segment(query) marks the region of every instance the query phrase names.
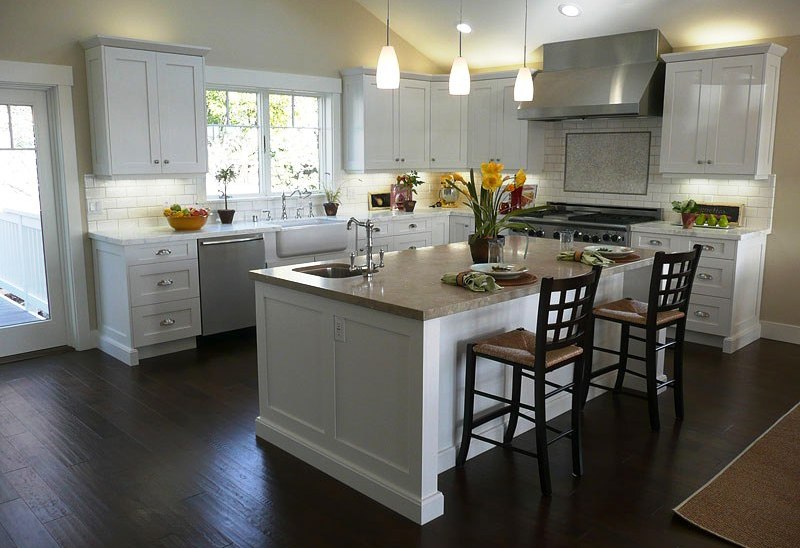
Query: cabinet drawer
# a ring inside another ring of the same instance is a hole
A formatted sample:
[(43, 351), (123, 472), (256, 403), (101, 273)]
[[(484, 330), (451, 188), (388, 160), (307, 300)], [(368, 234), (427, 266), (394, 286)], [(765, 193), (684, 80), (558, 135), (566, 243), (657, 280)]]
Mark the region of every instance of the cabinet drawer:
[(373, 236), (374, 238), (392, 236), (392, 223), (387, 221), (385, 222), (374, 222)]
[(138, 347), (161, 343), (201, 335), (201, 322), (200, 301), (198, 297), (184, 300), (135, 307), (131, 309), (133, 330), (133, 346)]
[(187, 240), (183, 241), (178, 241), (166, 242), (159, 244), (148, 244), (136, 246), (129, 246), (125, 248), (126, 262), (131, 265), (162, 262), (197, 258), (197, 244), (195, 240)]
[(695, 244), (700, 244), (702, 247), (701, 257), (706, 258), (729, 259), (734, 259), (736, 242), (733, 240), (724, 240), (705, 238), (690, 237), (688, 239), (690, 250)]
[(734, 267), (734, 261), (721, 259), (707, 258), (702, 255), (693, 284), (693, 293), (695, 294), (727, 298), (732, 298)]
[(683, 251), (687, 246), (687, 242), (685, 238), (681, 236), (677, 236), (654, 233), (634, 232), (632, 236), (632, 241), (631, 246), (635, 248), (642, 248), (668, 252)]
[(730, 334), (731, 309), (731, 300), (697, 294), (693, 294), (688, 308), (687, 329), (693, 331), (717, 335), (726, 336)]
[(393, 221), (392, 233), (393, 235), (414, 234), (422, 232), (428, 232), (430, 231), (427, 220), (420, 220), (398, 221)]
[[(392, 237), (380, 236), (382, 237), (373, 237), (373, 253), (378, 253), (382, 249), (386, 252), (393, 250), (392, 245)], [(366, 242), (362, 240), (363, 241), (359, 241), (359, 248), (357, 251), (358, 255), (366, 253)]]
[(139, 265), (129, 267), (131, 306), (138, 306), (199, 297), (199, 288), (198, 265), (197, 260), (185, 260)]
[(426, 247), (431, 245), (431, 234), (429, 233), (417, 234), (411, 234), (399, 236), (395, 236), (393, 239), (394, 249), (400, 251), (410, 249), (414, 249), (422, 247)]

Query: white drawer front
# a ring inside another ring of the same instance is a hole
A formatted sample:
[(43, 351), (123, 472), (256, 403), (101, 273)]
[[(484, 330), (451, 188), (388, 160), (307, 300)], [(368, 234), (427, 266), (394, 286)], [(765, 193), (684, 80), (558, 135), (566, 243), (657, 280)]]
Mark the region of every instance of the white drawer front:
[(701, 255), (701, 259), (698, 267), (693, 286), (693, 294), (712, 296), (726, 298), (732, 298), (733, 280), (735, 266), (733, 261), (721, 259), (707, 258)]
[(400, 251), (408, 249), (414, 249), (422, 247), (426, 247), (431, 245), (431, 233), (426, 233), (424, 234), (412, 234), (400, 236), (395, 236), (393, 240), (395, 250)]
[(392, 232), (392, 223), (387, 221), (383, 222), (374, 222), (373, 236), (376, 238), (381, 237), (386, 237), (391, 236)]
[[(373, 253), (378, 253), (382, 249), (386, 252), (395, 250), (392, 247), (392, 238), (387, 236), (382, 236), (378, 237), (373, 237)], [(364, 254), (366, 251), (366, 242), (362, 240), (359, 243), (359, 249), (357, 250), (357, 254)]]
[(713, 297), (697, 294), (693, 294), (688, 308), (687, 329), (693, 331), (717, 335), (726, 336), (730, 334), (731, 309), (731, 300), (717, 297)]
[(701, 257), (723, 259), (734, 259), (736, 242), (732, 240), (721, 240), (706, 238), (689, 237), (689, 246), (690, 248), (697, 244), (702, 245), (702, 250)]
[(652, 249), (657, 251), (672, 252), (683, 251), (688, 249), (688, 242), (684, 237), (654, 233), (634, 232), (632, 236), (632, 240), (631, 247), (638, 248)]
[(186, 260), (130, 266), (129, 271), (131, 306), (138, 306), (199, 297), (199, 287), (198, 264), (196, 260)]
[(418, 220), (408, 221), (398, 220), (393, 222), (393, 228), (392, 226), (393, 235), (412, 234), (423, 232), (428, 232), (430, 231), (427, 220)]
[(136, 307), (132, 308), (133, 332), (133, 343), (135, 347), (140, 347), (201, 335), (201, 312), (199, 298), (183, 300)]
[(197, 258), (197, 244), (195, 240), (185, 240), (187, 241), (167, 242), (159, 244), (148, 244), (136, 246), (129, 246), (125, 248), (126, 258), (128, 265), (152, 263)]

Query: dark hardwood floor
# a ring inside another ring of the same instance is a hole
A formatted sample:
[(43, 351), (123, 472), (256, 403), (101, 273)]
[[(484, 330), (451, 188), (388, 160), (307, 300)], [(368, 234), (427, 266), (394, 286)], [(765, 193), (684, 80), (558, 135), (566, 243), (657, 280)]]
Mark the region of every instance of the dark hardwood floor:
[[(535, 461), (496, 449), (468, 462), (463, 470), (452, 470), (440, 476), (446, 515), (421, 528), (253, 436), (257, 409), (256, 354), (253, 334), (247, 331), (203, 340), (200, 349), (146, 361), (141, 367), (129, 368), (97, 351), (49, 356), (0, 366), (0, 546), (228, 546), (532, 546), (713, 546), (721, 542), (674, 517), (670, 509), (701, 486), (800, 399), (800, 353), (797, 346), (762, 340), (731, 356), (707, 347), (688, 344), (686, 370), (686, 421), (674, 424), (671, 394), (661, 395), (662, 432), (651, 434), (644, 400), (606, 395), (589, 402), (585, 411), (585, 477), (572, 479), (568, 442), (551, 446), (553, 498), (541, 498)], [(533, 446), (532, 432), (522, 437)]]

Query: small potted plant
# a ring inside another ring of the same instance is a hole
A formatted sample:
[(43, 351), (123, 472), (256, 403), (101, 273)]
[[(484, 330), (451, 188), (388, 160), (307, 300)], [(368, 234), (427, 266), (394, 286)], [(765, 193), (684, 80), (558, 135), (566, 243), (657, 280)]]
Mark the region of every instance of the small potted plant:
[(341, 186), (336, 184), (332, 181), (326, 182), (322, 185), (326, 201), (323, 203), (323, 207), (327, 216), (335, 216), (338, 211), (340, 195), (341, 195)]
[(215, 175), (216, 179), (220, 185), (219, 191), (220, 197), (224, 199), (224, 209), (217, 210), (221, 223), (226, 224), (232, 224), (235, 213), (235, 210), (229, 209), (227, 200), (229, 195), (227, 189), (229, 184), (233, 182), (238, 176), (233, 164), (229, 166), (219, 169)]
[(408, 199), (403, 202), (403, 207), (406, 212), (413, 212), (417, 201), (413, 199), (413, 195), (418, 193), (415, 187), (426, 183), (420, 177), (416, 170), (413, 170), (405, 174), (397, 176), (397, 184), (406, 187), (409, 191)]
[(686, 229), (692, 228), (699, 213), (699, 207), (693, 198), (685, 201), (672, 201), (673, 211), (680, 213), (683, 228)]

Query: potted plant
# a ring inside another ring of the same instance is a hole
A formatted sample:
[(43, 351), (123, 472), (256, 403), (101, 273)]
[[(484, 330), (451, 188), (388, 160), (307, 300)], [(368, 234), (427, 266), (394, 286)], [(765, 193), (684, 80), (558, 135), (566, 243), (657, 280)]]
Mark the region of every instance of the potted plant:
[(684, 229), (692, 228), (699, 213), (699, 207), (693, 198), (685, 201), (672, 201), (673, 211), (681, 214), (682, 225)]
[(234, 209), (228, 209), (228, 185), (236, 179), (237, 173), (233, 165), (229, 165), (229, 166), (219, 169), (215, 175), (216, 179), (221, 186), (219, 190), (220, 197), (224, 199), (224, 209), (217, 210), (221, 223), (226, 224), (232, 224), (235, 213)]
[(397, 176), (397, 184), (406, 187), (409, 191), (409, 198), (403, 202), (403, 207), (406, 212), (413, 212), (417, 201), (413, 199), (413, 195), (418, 193), (415, 187), (426, 183), (420, 177), (416, 170), (413, 170), (405, 174)]
[(513, 177), (502, 175), (503, 164), (492, 162), (481, 164), (481, 186), (477, 187), (474, 177), (474, 170), (470, 169), (470, 181), (466, 181), (457, 173), (452, 173), (452, 179), (446, 184), (458, 190), (466, 199), (465, 204), (473, 210), (476, 231), (468, 237), (472, 258), (475, 263), (488, 263), (489, 242), (504, 239), (500, 232), (505, 229), (527, 229), (527, 224), (513, 220), (517, 216), (548, 208), (544, 206), (513, 210), (502, 216), (499, 210), (505, 194), (524, 185), (526, 178), (524, 171), (519, 170), (513, 178), (513, 183), (503, 186)]
[(331, 181), (322, 184), (326, 202), (322, 204), (327, 216), (335, 216), (338, 211), (340, 195), (341, 195), (341, 186), (334, 183)]

